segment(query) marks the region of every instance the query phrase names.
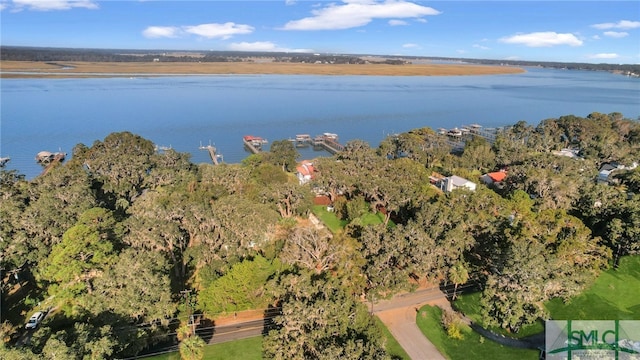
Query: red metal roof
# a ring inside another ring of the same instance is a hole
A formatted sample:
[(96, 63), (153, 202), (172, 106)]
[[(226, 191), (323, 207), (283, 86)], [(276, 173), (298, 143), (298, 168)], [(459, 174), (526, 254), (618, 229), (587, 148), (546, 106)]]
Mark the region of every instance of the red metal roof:
[(506, 177), (506, 172), (502, 171), (497, 171), (499, 172), (494, 172), (486, 174), (495, 182), (499, 182), (503, 181)]

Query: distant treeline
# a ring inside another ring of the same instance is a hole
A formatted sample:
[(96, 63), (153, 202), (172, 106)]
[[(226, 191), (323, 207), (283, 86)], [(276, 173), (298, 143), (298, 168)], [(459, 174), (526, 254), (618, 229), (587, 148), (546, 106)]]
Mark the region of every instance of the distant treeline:
[[(371, 55), (311, 54), (296, 54), (280, 52), (206, 51), (147, 50), (111, 49), (42, 48), (36, 47), (0, 46), (0, 60), (29, 61), (77, 61), (100, 62), (149, 62), (153, 61), (172, 62), (241, 62), (254, 61), (261, 58), (267, 58), (279, 62), (349, 64), (364, 64), (369, 62), (362, 57)], [(592, 70), (618, 72), (640, 76), (640, 64), (609, 64), (550, 62), (515, 60), (470, 59), (435, 57), (396, 57), (380, 56), (380, 62), (395, 65), (410, 63), (417, 60), (428, 60), (462, 62), (477, 64), (525, 66), (539, 66), (551, 68), (578, 70)]]
[(505, 60), (483, 59), (472, 59), (450, 58), (432, 57), (431, 60), (450, 61), (462, 61), (475, 64), (498, 65), (527, 66), (539, 66), (549, 68), (576, 70), (612, 71), (627, 73), (640, 74), (640, 64), (619, 64), (595, 63), (549, 62), (518, 60)]

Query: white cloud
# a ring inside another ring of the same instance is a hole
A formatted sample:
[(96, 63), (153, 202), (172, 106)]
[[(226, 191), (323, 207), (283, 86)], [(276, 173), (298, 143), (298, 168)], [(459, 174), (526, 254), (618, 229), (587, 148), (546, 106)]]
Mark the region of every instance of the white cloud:
[(366, 25), (375, 19), (390, 19), (419, 18), (429, 15), (438, 15), (440, 12), (432, 8), (419, 5), (402, 0), (387, 0), (382, 2), (374, 0), (343, 0), (343, 4), (338, 4), (332, 3), (326, 6), (312, 11), (313, 16), (291, 21), (285, 24), (282, 30), (333, 30), (354, 28)]
[(592, 39), (596, 40), (600, 40), (602, 38), (598, 35), (594, 35), (593, 34)]
[(13, 0), (13, 4), (17, 12), (25, 8), (29, 10), (40, 11), (69, 10), (75, 8), (97, 9), (98, 5), (95, 1), (89, 0)]
[(615, 53), (598, 53), (600, 54), (595, 54), (587, 56), (591, 59), (615, 59), (619, 57), (619, 55)]
[(520, 60), (520, 57), (518, 56), (509, 56), (504, 59), (505, 60), (510, 60), (514, 61), (516, 60)]
[(143, 35), (148, 38), (174, 38), (179, 35), (180, 29), (176, 27), (151, 26), (150, 26), (143, 31)]
[(625, 30), (629, 29), (640, 28), (640, 21), (621, 20), (616, 23), (603, 23), (591, 25), (591, 27), (602, 30), (611, 29), (625, 29)]
[(626, 32), (607, 31), (603, 33), (603, 35), (614, 38), (622, 38), (630, 35)]
[(489, 50), (490, 48), (486, 46), (484, 46), (477, 44), (475, 44), (471, 47), (477, 48), (483, 50)]
[(314, 51), (311, 49), (292, 49), (280, 47), (275, 44), (275, 43), (267, 41), (262, 42), (247, 42), (233, 43), (229, 45), (229, 50), (240, 51), (249, 51), (272, 52), (301, 52), (310, 53)]
[(500, 39), (501, 42), (509, 44), (518, 44), (530, 47), (548, 47), (560, 45), (579, 46), (583, 45), (583, 41), (579, 39), (574, 35), (570, 33), (542, 32), (533, 32), (535, 33), (522, 34), (518, 34)]
[(184, 26), (183, 29), (185, 32), (208, 38), (217, 38), (226, 39), (230, 38), (234, 35), (252, 33), (254, 29), (252, 26), (241, 24), (236, 24), (232, 22), (228, 22), (223, 24), (214, 23), (197, 25), (195, 26)]
[(460, 49), (455, 51), (459, 54), (463, 54), (467, 53), (467, 51)]
[(419, 48), (419, 45), (417, 44), (411, 43), (407, 43), (402, 45), (403, 48)]
[(427, 23), (427, 20), (423, 18), (418, 18), (413, 21), (415, 21), (421, 23)]
[(393, 20), (389, 20), (388, 23), (391, 26), (404, 26), (409, 24), (407, 22), (402, 20), (392, 19)]
[(192, 25), (178, 27), (172, 26), (149, 26), (142, 32), (145, 37), (150, 38), (174, 38), (190, 34), (196, 35), (210, 39), (215, 38), (228, 39), (235, 35), (252, 33), (254, 29), (252, 26), (241, 24), (237, 24), (230, 22), (222, 24), (212, 23), (208, 24)]
[(7, 5), (4, 3), (0, 3), (0, 11), (1, 11), (7, 8)]

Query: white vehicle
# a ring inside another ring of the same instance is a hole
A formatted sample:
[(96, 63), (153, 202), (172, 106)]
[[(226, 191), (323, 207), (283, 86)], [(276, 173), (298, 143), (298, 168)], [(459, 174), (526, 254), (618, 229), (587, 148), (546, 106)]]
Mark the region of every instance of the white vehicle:
[(25, 327), (27, 329), (35, 329), (40, 323), (44, 318), (45, 314), (43, 312), (37, 311), (39, 312), (34, 313), (28, 321)]

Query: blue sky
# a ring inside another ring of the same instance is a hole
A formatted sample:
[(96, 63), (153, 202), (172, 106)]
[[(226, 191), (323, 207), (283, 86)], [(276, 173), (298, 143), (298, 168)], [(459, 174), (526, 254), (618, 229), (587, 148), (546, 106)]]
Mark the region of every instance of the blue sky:
[(153, 0), (108, 1), (88, 0), (0, 0), (1, 43), (5, 45), (129, 49), (220, 50), (274, 51), (425, 56), (548, 61), (640, 64), (640, 1), (447, 1), (361, 0), (310, 1), (300, 0), (221, 1), (217, 0), (181, 1)]

